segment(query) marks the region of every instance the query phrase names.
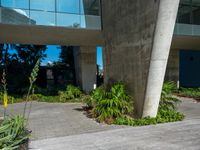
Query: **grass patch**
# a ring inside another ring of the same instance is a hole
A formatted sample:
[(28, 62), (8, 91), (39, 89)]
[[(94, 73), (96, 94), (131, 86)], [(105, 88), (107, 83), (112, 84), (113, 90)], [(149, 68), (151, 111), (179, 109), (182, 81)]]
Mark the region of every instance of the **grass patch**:
[(200, 88), (180, 88), (180, 89), (176, 94), (179, 96), (183, 97), (187, 97), (192, 98), (200, 102)]

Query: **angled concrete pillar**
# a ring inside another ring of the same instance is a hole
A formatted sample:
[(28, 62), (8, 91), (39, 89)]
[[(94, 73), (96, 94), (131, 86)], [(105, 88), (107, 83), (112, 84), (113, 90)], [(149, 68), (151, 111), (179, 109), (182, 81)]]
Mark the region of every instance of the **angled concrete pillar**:
[[(132, 96), (134, 100), (137, 117), (148, 116), (154, 117), (157, 112), (158, 105), (165, 72), (169, 49), (177, 12), (179, 0), (134, 0), (134, 2), (131, 0), (119, 1), (121, 0), (102, 0), (102, 9), (103, 31), (105, 41), (104, 58), (104, 82), (108, 87), (114, 82), (122, 81), (128, 86), (128, 91)], [(159, 78), (156, 79), (154, 75), (155, 75)]]
[(143, 111), (143, 117), (149, 116), (152, 117), (156, 117), (158, 109), (164, 78), (169, 55), (172, 38), (173, 36), (174, 28), (176, 20), (177, 12), (178, 12), (179, 0), (160, 0), (159, 8), (156, 26), (154, 38), (153, 43), (152, 53), (151, 55), (150, 64), (146, 89), (144, 106)]
[(82, 46), (80, 47), (74, 47), (74, 55), (75, 65), (76, 79), (77, 85), (79, 85), (82, 89), (84, 92), (88, 93), (94, 88), (94, 84), (96, 84), (96, 47), (94, 46)]

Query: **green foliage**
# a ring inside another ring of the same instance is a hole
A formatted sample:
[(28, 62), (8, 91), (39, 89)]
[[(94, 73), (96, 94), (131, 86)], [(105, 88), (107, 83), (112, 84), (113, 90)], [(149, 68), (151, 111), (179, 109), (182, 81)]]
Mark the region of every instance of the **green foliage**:
[(91, 97), (86, 103), (88, 106), (89, 107), (93, 108), (92, 112), (93, 114), (92, 115), (97, 118), (97, 121), (101, 122), (105, 122), (109, 124), (113, 123), (115, 119), (124, 115), (128, 114), (132, 112), (130, 101), (131, 97), (126, 93), (125, 87), (122, 83), (118, 83), (114, 85), (113, 86), (109, 92), (106, 92), (102, 87), (98, 88), (92, 92)]
[(72, 85), (68, 85), (66, 91), (59, 91), (58, 93), (60, 98), (60, 102), (66, 102), (68, 100), (77, 99), (81, 98), (82, 94), (83, 94), (80, 89), (79, 87), (76, 87)]
[(141, 119), (134, 119), (128, 116), (124, 116), (120, 117), (115, 120), (114, 124), (121, 125), (139, 126), (151, 125), (161, 123), (174, 122), (178, 121), (182, 121), (184, 119), (184, 115), (182, 113), (172, 110), (160, 110), (158, 113), (157, 117), (155, 118), (146, 117)]
[(16, 116), (12, 118), (7, 118), (1, 123), (0, 128), (0, 149), (7, 150), (14, 150), (18, 149), (21, 144), (23, 144), (28, 141), (29, 136), (30, 138), (30, 133), (26, 130), (25, 126), (26, 124), (25, 119), (21, 116)]
[(177, 105), (180, 101), (177, 99), (172, 95), (175, 90), (176, 92), (176, 85), (171, 82), (169, 82), (164, 84), (161, 96), (161, 102), (160, 100), (159, 110), (156, 118), (152, 118), (148, 117), (140, 119), (135, 119), (129, 116), (132, 111), (131, 108), (134, 105), (130, 103), (131, 98), (127, 93), (124, 85), (120, 83), (116, 84), (111, 88), (110, 92), (107, 92), (101, 87), (93, 91), (90, 98), (87, 98), (86, 103), (89, 108), (92, 108), (93, 117), (97, 118), (97, 121), (102, 122), (104, 122), (110, 124), (114, 123), (115, 124), (121, 125), (140, 126), (153, 124), (169, 122), (180, 121), (184, 119), (184, 115), (181, 113), (176, 111), (176, 107)]
[(186, 97), (193, 98), (197, 100), (200, 100), (200, 88), (180, 88), (179, 92), (178, 90), (178, 95), (181, 96)]
[(159, 109), (164, 110), (176, 110), (177, 106), (177, 104), (181, 103), (180, 102), (180, 100), (178, 100), (174, 95), (173, 97), (173, 93), (177, 90), (175, 84), (172, 82), (167, 82), (163, 84), (163, 89), (162, 89), (160, 102)]
[(29, 85), (28, 77), (32, 69), (36, 62), (39, 58), (42, 59), (46, 57), (45, 51), (47, 46), (43, 45), (32, 45), (12, 44), (0, 44), (0, 65), (1, 63), (0, 70), (1, 74), (3, 69), (2, 65), (6, 65), (7, 77), (8, 89), (8, 93), (20, 94), (24, 94), (27, 92), (27, 88), (25, 92), (24, 89), (28, 87)]
[(177, 88), (175, 83), (171, 81), (167, 81), (169, 82), (165, 82), (163, 85), (162, 93), (163, 92), (165, 92), (167, 94), (172, 94), (177, 91)]
[(91, 96), (86, 98), (88, 99), (85, 100), (85, 101), (87, 105), (89, 108), (93, 108), (96, 107), (97, 101), (100, 101), (107, 98), (105, 97), (108, 97), (108, 93), (102, 88), (104, 87), (99, 87), (97, 88), (91, 92)]

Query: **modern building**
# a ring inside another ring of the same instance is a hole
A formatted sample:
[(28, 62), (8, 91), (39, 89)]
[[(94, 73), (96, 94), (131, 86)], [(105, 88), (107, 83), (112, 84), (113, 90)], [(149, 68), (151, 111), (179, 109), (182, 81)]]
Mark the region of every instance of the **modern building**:
[(179, 81), (181, 86), (200, 86), (200, 79), (199, 81), (200, 72), (197, 68), (200, 66), (200, 35), (200, 0), (123, 0), (46, 0), (0, 0), (0, 43), (7, 43), (36, 44), (50, 44), (69, 45), (74, 46), (74, 53), (77, 83), (88, 93), (96, 82), (96, 46), (104, 46), (104, 84), (109, 87), (113, 82), (122, 81), (126, 83), (130, 94), (134, 97), (137, 114), (141, 117), (149, 116), (154, 117), (157, 113), (161, 91), (164, 79), (168, 80)]

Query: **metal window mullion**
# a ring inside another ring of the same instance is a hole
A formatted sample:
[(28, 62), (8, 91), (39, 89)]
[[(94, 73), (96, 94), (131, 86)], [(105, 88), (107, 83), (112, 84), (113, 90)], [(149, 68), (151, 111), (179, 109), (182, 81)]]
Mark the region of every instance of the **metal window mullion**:
[(55, 26), (57, 26), (57, 0), (55, 0)]

